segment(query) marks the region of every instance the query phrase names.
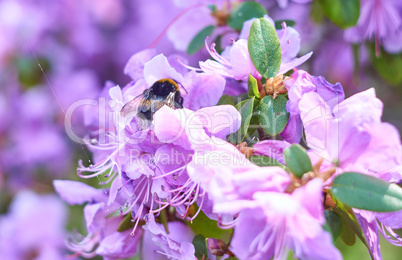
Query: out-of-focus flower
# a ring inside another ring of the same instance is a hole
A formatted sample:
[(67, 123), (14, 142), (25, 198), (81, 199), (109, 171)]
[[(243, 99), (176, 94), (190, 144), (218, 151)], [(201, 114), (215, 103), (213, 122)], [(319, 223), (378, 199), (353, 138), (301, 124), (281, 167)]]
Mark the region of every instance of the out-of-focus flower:
[(55, 175), (61, 176), (68, 171), (71, 158), (71, 150), (59, 126), (55, 124), (55, 119), (58, 109), (48, 91), (42, 87), (37, 87), (26, 91), (20, 94), (17, 88), (12, 91), (5, 90), (0, 95), (8, 99), (6, 106), (9, 115), (12, 115), (19, 120), (12, 120), (9, 116), (5, 117), (5, 123), (2, 134), (4, 139), (0, 144), (0, 159), (4, 173), (8, 176), (7, 181), (11, 190), (29, 186), (32, 182), (39, 171), (44, 170)]
[(401, 41), (398, 41), (402, 34), (401, 23), (402, 25), (402, 6), (398, 0), (388, 0), (384, 1), (378, 0), (362, 0), (361, 5), (360, 16), (356, 26), (347, 30), (345, 33), (345, 39), (350, 42), (359, 43), (365, 40), (372, 40), (374, 37), (377, 47), (377, 52), (380, 44), (386, 49), (389, 53), (399, 53), (402, 49), (402, 45)]
[(137, 252), (139, 240), (142, 234), (141, 230), (134, 235), (130, 235), (130, 228), (119, 232), (117, 230), (124, 217), (118, 214), (119, 203), (115, 202), (109, 205), (107, 204), (108, 198), (107, 194), (102, 190), (98, 190), (83, 183), (71, 181), (55, 180), (54, 185), (58, 195), (71, 205), (79, 205), (88, 202), (84, 208), (84, 214), (88, 233), (84, 238), (79, 234), (70, 238), (68, 245), (69, 250), (74, 251), (76, 256), (92, 257), (98, 254), (105, 257), (105, 259), (127, 258), (133, 256)]
[(22, 259), (35, 259), (39, 260), (52, 259), (65, 259), (65, 248), (64, 243), (65, 235), (64, 227), (66, 223), (67, 210), (65, 206), (56, 196), (50, 195), (38, 195), (28, 190), (22, 190), (14, 198), (7, 214), (0, 216), (0, 252), (3, 259), (17, 260)]

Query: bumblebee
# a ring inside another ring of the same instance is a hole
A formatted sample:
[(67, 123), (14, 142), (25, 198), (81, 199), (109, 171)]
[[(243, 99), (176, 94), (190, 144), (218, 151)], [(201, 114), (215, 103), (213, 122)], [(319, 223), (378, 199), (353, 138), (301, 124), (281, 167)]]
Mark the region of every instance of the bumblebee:
[(155, 82), (150, 88), (146, 89), (143, 93), (136, 97), (132, 100), (125, 104), (121, 110), (122, 115), (126, 116), (130, 114), (134, 114), (143, 126), (139, 128), (142, 128), (149, 126), (155, 112), (165, 105), (169, 106), (171, 108), (183, 108), (183, 98), (180, 94), (179, 83), (172, 79), (168, 78), (164, 78)]

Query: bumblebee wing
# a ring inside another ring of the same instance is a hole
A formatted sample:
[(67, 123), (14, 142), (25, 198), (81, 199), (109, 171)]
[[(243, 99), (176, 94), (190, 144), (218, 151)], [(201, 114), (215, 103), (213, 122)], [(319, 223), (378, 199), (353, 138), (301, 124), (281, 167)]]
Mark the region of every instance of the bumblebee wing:
[(125, 104), (122, 108), (121, 111), (122, 116), (126, 117), (128, 115), (133, 115), (137, 114), (137, 113), (140, 108), (141, 110), (145, 101), (146, 101), (145, 96), (146, 93), (144, 92)]
[(150, 110), (153, 113), (160, 109), (161, 108), (165, 105), (170, 106), (168, 107), (174, 108), (174, 93), (170, 94), (166, 97), (159, 97), (155, 96), (151, 99), (146, 101), (149, 101), (147, 105), (147, 109), (145, 110), (143, 110), (143, 112), (148, 111)]
[(173, 109), (175, 108), (175, 99), (174, 101), (175, 96), (175, 92), (170, 93), (166, 98), (165, 103), (168, 107), (169, 107)]

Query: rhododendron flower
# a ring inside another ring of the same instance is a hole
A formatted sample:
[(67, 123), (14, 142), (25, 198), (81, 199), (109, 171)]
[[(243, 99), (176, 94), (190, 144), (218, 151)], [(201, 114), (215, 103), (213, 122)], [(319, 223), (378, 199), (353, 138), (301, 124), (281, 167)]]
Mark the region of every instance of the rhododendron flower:
[[(250, 56), (248, 49), (248, 40), (251, 24), (256, 19), (252, 19), (246, 22), (245, 21), (239, 40), (235, 41), (232, 46), (226, 47), (222, 54), (223, 55), (218, 54), (213, 45), (211, 49), (207, 47), (208, 51), (215, 61), (211, 60), (208, 60), (199, 64), (201, 69), (206, 72), (211, 71), (215, 71), (224, 77), (233, 78), (237, 80), (247, 80), (249, 74), (256, 78), (261, 79), (262, 77), (257, 71), (252, 62)], [(278, 75), (283, 74), (292, 69), (300, 65), (310, 58), (313, 52), (311, 52), (299, 58), (295, 58), (300, 49), (300, 40), (298, 32), (292, 28), (285, 25), (283, 29), (277, 31), (281, 46), (282, 54), (282, 60)], [(273, 23), (269, 17), (265, 18)]]
[(341, 84), (337, 83), (334, 85), (328, 82), (321, 76), (317, 77), (313, 76), (302, 70), (297, 70), (284, 82), (285, 86), (288, 92), (289, 101), (287, 103), (287, 110), (290, 114), (289, 122), (280, 136), (285, 140), (291, 143), (299, 143), (302, 136), (302, 123), (300, 119), (300, 114), (299, 103), (304, 94), (311, 92), (315, 92), (319, 95), (332, 107), (333, 107), (343, 100), (345, 95)]
[(377, 53), (379, 50), (379, 45), (383, 43), (383, 47), (390, 53), (399, 53), (402, 49), (402, 44), (399, 40), (402, 34), (401, 23), (402, 25), (402, 7), (398, 0), (389, 0), (385, 1), (377, 0), (361, 0), (361, 7), (359, 19), (356, 26), (347, 30), (345, 33), (345, 38), (346, 40), (354, 43), (363, 41), (368, 39), (371, 40), (374, 38), (377, 46)]
[[(275, 259), (286, 259), (289, 249), (293, 250), (296, 257), (303, 259), (342, 259), (341, 255), (332, 243), (331, 235), (321, 227), (325, 222), (323, 211), (322, 194), (322, 180), (314, 179), (302, 187), (297, 189), (291, 194), (283, 193), (275, 191), (262, 191), (256, 188), (251, 200), (246, 203), (241, 203), (242, 210), (235, 222), (235, 229), (233, 238), (231, 242), (231, 250), (241, 259), (268, 259), (273, 257)], [(242, 201), (235, 201), (231, 203), (227, 202), (223, 212), (232, 212), (232, 205), (236, 211), (240, 207), (236, 205)]]
[[(309, 93), (303, 96), (300, 102), (301, 116), (305, 127), (306, 139), (310, 149), (310, 157), (317, 161), (317, 156), (325, 159), (323, 167), (330, 167), (334, 165), (338, 167), (337, 175), (349, 170), (365, 173), (388, 181), (401, 182), (401, 173), (398, 169), (402, 162), (402, 149), (398, 131), (390, 124), (381, 122), (382, 109), (383, 105), (376, 97), (373, 88), (364, 92), (359, 93), (345, 100), (331, 109), (329, 105), (325, 103), (321, 97), (315, 93)], [(384, 213), (377, 213), (359, 210), (355, 210), (356, 215), (371, 249), (378, 260), (382, 258), (379, 250), (378, 229), (393, 245), (402, 245), (399, 236), (394, 233), (392, 228), (401, 228), (398, 223), (386, 221), (400, 215), (401, 211)], [(387, 133), (386, 137), (379, 133)], [(391, 172), (397, 170), (396, 174)]]
[[(312, 92), (304, 95), (299, 104), (302, 119), (305, 130), (307, 143), (314, 153), (331, 163), (337, 165), (343, 169), (358, 169), (371, 172), (378, 172), (390, 169), (401, 164), (401, 147), (398, 131), (390, 124), (381, 122), (382, 108), (382, 104), (380, 100), (375, 97), (375, 93), (373, 89), (359, 93), (341, 102), (332, 108), (316, 93)], [(378, 133), (387, 133), (386, 137), (380, 139)]]
[(146, 223), (143, 227), (145, 231), (144, 237), (143, 254), (144, 259), (153, 259), (158, 256), (156, 254), (164, 255), (171, 259), (187, 260), (196, 259), (195, 255), (195, 248), (191, 242), (194, 236), (188, 226), (180, 222), (170, 222), (166, 225), (170, 233), (167, 233), (163, 225), (155, 222), (154, 214), (148, 214), (146, 217)]
[(88, 202), (84, 208), (85, 221), (88, 232), (87, 236), (82, 237), (78, 234), (70, 239), (68, 246), (70, 250), (74, 251), (76, 256), (92, 257), (98, 254), (103, 256), (107, 259), (125, 258), (133, 256), (137, 251), (139, 239), (141, 238), (142, 232), (137, 232), (134, 236), (130, 235), (131, 231), (128, 229), (122, 232), (116, 231), (124, 217), (120, 216), (111, 216), (111, 214), (117, 211), (120, 205), (117, 201), (107, 206), (108, 195), (103, 190), (99, 190), (80, 182), (56, 180), (53, 185), (60, 196), (71, 205), (79, 205)]
[(41, 260), (50, 259), (60, 260), (65, 259), (65, 248), (64, 243), (65, 235), (64, 226), (66, 223), (67, 210), (64, 204), (55, 195), (38, 195), (31, 191), (27, 190), (22, 190), (14, 198), (10, 206), (9, 212), (7, 214), (0, 216), (0, 250), (2, 258), (12, 260), (25, 259), (34, 253), (36, 258)]

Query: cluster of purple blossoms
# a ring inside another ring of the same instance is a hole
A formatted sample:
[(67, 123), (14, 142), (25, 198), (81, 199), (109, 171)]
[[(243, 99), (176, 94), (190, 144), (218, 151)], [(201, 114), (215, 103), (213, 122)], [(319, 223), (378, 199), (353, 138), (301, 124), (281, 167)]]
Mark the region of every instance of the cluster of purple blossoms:
[[(87, 166), (80, 160), (78, 170), (79, 177), (101, 179), (105, 189), (96, 189), (78, 182), (57, 180), (53, 183), (60, 196), (71, 205), (87, 203), (84, 210), (88, 233), (85, 237), (77, 234), (69, 240), (69, 248), (78, 256), (89, 257), (100, 255), (108, 259), (126, 258), (138, 254), (147, 259), (164, 256), (170, 259), (197, 259), (198, 249), (192, 241), (196, 239), (190, 225), (201, 212), (223, 229), (233, 229), (233, 235), (227, 245), (221, 240), (221, 251), (212, 250), (216, 245), (208, 239), (209, 251), (202, 259), (226, 255), (241, 259), (285, 259), (291, 250), (298, 259), (342, 259), (341, 254), (333, 244), (333, 235), (324, 227), (326, 213), (334, 202), (329, 191), (334, 180), (345, 172), (354, 171), (393, 183), (400, 182), (401, 146), (398, 132), (392, 125), (381, 122), (382, 105), (371, 89), (346, 99), (341, 85), (328, 83), (322, 76), (316, 77), (296, 68), (311, 57), (312, 52), (297, 59), (300, 48), (300, 37), (296, 30), (282, 22), (282, 29), (276, 30), (281, 56), (277, 73), (265, 81), (251, 57), (248, 39), (256, 18), (245, 22), (243, 28), (220, 55), (205, 39), (207, 50), (214, 60), (199, 62), (200, 69), (187, 66), (175, 56), (167, 57), (153, 49), (147, 49), (132, 56), (123, 70), (133, 80), (122, 88), (108, 81), (99, 97), (98, 110), (88, 109), (84, 115), (87, 128), (92, 131), (84, 141), (93, 155), (94, 163)], [(237, 133), (244, 124), (242, 111), (231, 105), (218, 104), (224, 93), (245, 94), (250, 76), (257, 81), (258, 98), (270, 97), (273, 101), (279, 96), (287, 95), (285, 110), (289, 119), (276, 139), (260, 133), (250, 148), (247, 143), (231, 143), (229, 136)], [(380, 213), (358, 209), (352, 209), (368, 245), (368, 250), (375, 259), (380, 259), (378, 232), (395, 245), (401, 245), (401, 241), (392, 229), (400, 228), (395, 220), (400, 212)], [(180, 92), (181, 104), (160, 104), (145, 121), (138, 116), (148, 111), (144, 107), (145, 102), (151, 102), (154, 84), (167, 79), (177, 83), (175, 93)], [(306, 155), (314, 166), (300, 177), (290, 171), (285, 152), (303, 139), (303, 128), (308, 148)], [(277, 165), (262, 165), (250, 159), (254, 156), (276, 159)], [(129, 113), (123, 112), (137, 100), (137, 107)], [(274, 27), (274, 22), (266, 15), (262, 20)], [(386, 138), (382, 137), (383, 132), (389, 133)], [(293, 69), (293, 73), (282, 75)]]
[[(363, 75), (363, 68), (380, 59), (378, 74), (385, 79), (381, 53), (395, 66), (394, 58), (402, 52), (402, 5), (396, 0), (351, 0), (349, 4), (327, 1), (296, 0), (258, 1), (230, 0), (181, 0), (161, 1), (84, 0), (80, 2), (39, 0), (3, 0), (0, 4), (0, 84), (5, 86), (0, 93), (0, 259), (74, 259), (101, 256), (105, 259), (287, 259), (290, 254), (299, 259), (343, 259), (335, 244), (338, 238), (352, 245), (356, 236), (362, 241), (372, 259), (382, 259), (379, 234), (392, 245), (402, 246), (397, 229), (401, 229), (402, 198), (402, 149), (399, 132), (392, 124), (382, 122), (383, 105), (372, 88), (345, 99), (344, 88), (366, 89), (372, 76)], [(66, 207), (53, 195), (36, 195), (55, 191), (67, 203), (76, 207), (82, 206), (86, 232), (66, 232)], [(64, 129), (80, 150), (90, 150), (78, 163), (78, 177), (99, 182), (96, 188), (67, 176), (75, 152), (64, 133)], [(346, 17), (339, 13), (345, 6), (351, 10)], [(100, 89), (100, 82), (111, 79)], [(339, 27), (328, 26), (330, 20)], [(121, 87), (128, 77), (132, 81)]]

